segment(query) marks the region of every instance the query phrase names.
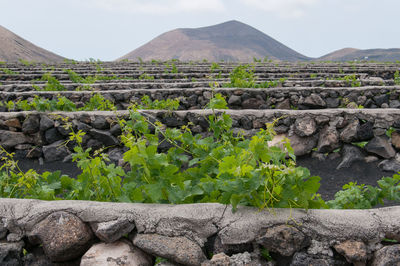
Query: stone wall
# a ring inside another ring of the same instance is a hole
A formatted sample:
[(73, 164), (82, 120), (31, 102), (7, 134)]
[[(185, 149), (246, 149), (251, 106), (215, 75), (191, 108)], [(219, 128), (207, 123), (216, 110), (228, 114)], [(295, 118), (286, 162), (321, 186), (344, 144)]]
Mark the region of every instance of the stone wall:
[[(101, 94), (107, 99), (115, 103), (118, 110), (126, 110), (131, 103), (140, 103), (140, 99), (145, 95), (149, 96), (151, 100), (180, 99), (180, 110), (203, 109), (208, 103), (213, 94), (220, 93), (225, 97), (230, 109), (291, 109), (296, 110), (338, 108), (349, 108), (353, 109), (361, 107), (364, 108), (400, 108), (400, 86), (379, 87), (339, 88), (305, 87), (275, 88), (263, 89), (242, 89), (226, 88), (222, 89), (198, 88), (194, 88), (178, 89), (176, 84), (165, 84), (161, 86), (167, 87), (171, 86), (176, 88), (167, 88), (159, 89), (153, 84), (146, 85), (153, 88), (141, 89), (130, 88), (131, 85), (117, 84), (114, 91), (114, 86), (109, 84), (107, 88), (105, 87), (95, 92)], [(30, 92), (6, 92), (4, 91), (0, 93), (0, 101), (6, 102), (10, 101), (27, 100), (31, 99), (36, 95), (48, 99), (55, 99), (60, 96), (64, 96), (76, 103), (78, 107), (82, 107), (93, 95), (93, 91), (72, 91), (50, 92), (28, 91)], [(0, 107), (0, 111), (7, 111), (6, 106)]]
[[(274, 209), (261, 211), (247, 207), (239, 207), (238, 212), (232, 213), (230, 207), (218, 204), (164, 205), (150, 204), (107, 203), (76, 201), (60, 201), (50, 202), (34, 200), (8, 199), (0, 199), (0, 265), (154, 265), (156, 257), (169, 260), (156, 265), (376, 265), (398, 265), (400, 258), (400, 227), (399, 219), (400, 207), (395, 207), (367, 210), (328, 210)], [(267, 261), (266, 250), (271, 261)]]
[[(400, 155), (397, 153), (400, 149), (400, 109), (356, 109), (330, 109), (328, 110), (305, 110), (301, 111), (287, 110), (225, 110), (232, 117), (234, 132), (250, 136), (254, 134), (261, 128), (265, 128), (265, 123), (270, 123), (279, 118), (275, 125), (275, 129), (278, 134), (274, 142), (281, 140), (285, 137), (289, 138), (297, 156), (312, 156), (321, 160), (341, 157), (342, 161), (338, 167), (349, 167), (353, 161), (362, 160), (368, 162), (381, 160), (380, 166), (383, 170), (396, 172), (400, 170)], [(86, 132), (83, 142), (84, 148), (89, 147), (96, 149), (103, 147), (108, 147), (108, 152), (112, 160), (118, 164), (125, 150), (120, 145), (118, 137), (122, 131), (116, 121), (116, 115), (128, 119), (128, 111), (117, 112), (87, 112), (57, 113), (53, 114), (33, 112), (0, 113), (0, 145), (11, 151), (16, 152), (16, 159), (27, 158), (48, 161), (55, 161), (70, 160), (73, 143), (63, 146), (63, 142), (68, 139), (69, 131), (64, 128), (64, 124), (59, 117), (68, 117), (75, 131), (80, 130)], [(194, 133), (208, 134), (208, 124), (206, 117), (211, 114), (211, 110), (174, 111), (141, 111), (152, 120), (159, 120), (168, 127), (180, 127), (191, 122), (190, 130)], [(167, 150), (168, 146), (160, 146), (161, 151)]]

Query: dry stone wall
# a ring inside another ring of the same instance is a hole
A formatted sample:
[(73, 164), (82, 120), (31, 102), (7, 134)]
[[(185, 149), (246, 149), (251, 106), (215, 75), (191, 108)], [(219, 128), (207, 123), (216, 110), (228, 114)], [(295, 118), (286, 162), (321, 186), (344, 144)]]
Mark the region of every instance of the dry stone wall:
[[(228, 110), (219, 110), (232, 116), (234, 132), (243, 134), (248, 137), (253, 135), (261, 128), (265, 128), (265, 124), (275, 121), (275, 129), (278, 134), (273, 142), (277, 143), (285, 137), (289, 138), (292, 146), (297, 156), (311, 156), (319, 160), (341, 158), (338, 168), (348, 167), (357, 160), (369, 162), (380, 160), (379, 166), (384, 170), (396, 172), (400, 170), (400, 132), (400, 109), (329, 109), (325, 110)], [(69, 130), (65, 130), (64, 123), (59, 117), (67, 117), (75, 131), (81, 130), (86, 133), (83, 142), (84, 148), (89, 147), (96, 149), (107, 146), (111, 160), (117, 163), (121, 160), (124, 149), (120, 144), (119, 137), (121, 130), (116, 118), (129, 119), (129, 111), (120, 111), (116, 112), (89, 112), (55, 113), (24, 112), (0, 114), (0, 144), (7, 149), (16, 153), (17, 159), (26, 158), (48, 161), (70, 161), (74, 143), (63, 144), (69, 137)], [(168, 127), (180, 127), (191, 122), (191, 128), (192, 132), (205, 135), (209, 134), (207, 116), (211, 114), (211, 110), (174, 111), (159, 111), (149, 110), (140, 112), (152, 121), (158, 120)], [(168, 147), (165, 143), (158, 148), (164, 152)]]
[(400, 245), (395, 242), (400, 240), (400, 224), (398, 220), (400, 213), (400, 207), (393, 207), (369, 210), (327, 210), (275, 209), (259, 211), (253, 208), (241, 207), (233, 214), (230, 207), (218, 204), (164, 205), (87, 202), (81, 201), (62, 201), (50, 202), (34, 200), (8, 199), (0, 199), (0, 265), (155, 265), (235, 265), (398, 265), (400, 261)]

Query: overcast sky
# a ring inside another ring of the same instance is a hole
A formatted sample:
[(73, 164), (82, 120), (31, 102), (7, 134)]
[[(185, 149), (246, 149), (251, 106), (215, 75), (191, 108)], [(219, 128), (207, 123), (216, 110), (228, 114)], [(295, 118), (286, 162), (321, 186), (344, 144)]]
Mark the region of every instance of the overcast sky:
[(194, 28), (212, 25), (234, 19), (253, 26), (293, 49), (307, 56), (318, 57), (338, 49), (349, 47), (365, 49), (372, 48), (400, 48), (400, 0), (394, 0), (0, 0), (0, 24), (15, 33), (39, 46), (65, 57), (80, 60), (91, 58), (105, 60), (113, 60), (124, 55), (163, 33), (176, 28)]

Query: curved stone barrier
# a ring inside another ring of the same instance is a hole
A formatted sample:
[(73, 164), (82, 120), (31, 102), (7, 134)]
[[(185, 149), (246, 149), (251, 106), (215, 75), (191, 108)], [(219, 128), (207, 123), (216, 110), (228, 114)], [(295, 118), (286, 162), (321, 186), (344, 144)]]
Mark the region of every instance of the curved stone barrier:
[(0, 199), (0, 265), (48, 265), (52, 263), (67, 262), (71, 265), (123, 265), (120, 263), (132, 263), (127, 265), (154, 265), (156, 257), (167, 259), (171, 264), (164, 262), (157, 265), (351, 265), (397, 265), (400, 261), (400, 245), (395, 241), (400, 241), (400, 207), (394, 207), (366, 210), (319, 210), (283, 209), (259, 210), (248, 207), (239, 207), (237, 212), (232, 213), (230, 207), (218, 204), (163, 205), (153, 204), (106, 203), (79, 201), (46, 201), (15, 199)]

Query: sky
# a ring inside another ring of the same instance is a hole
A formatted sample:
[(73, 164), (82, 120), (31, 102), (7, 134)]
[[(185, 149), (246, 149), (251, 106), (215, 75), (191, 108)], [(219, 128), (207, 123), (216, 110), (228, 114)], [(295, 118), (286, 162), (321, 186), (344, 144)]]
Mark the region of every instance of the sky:
[(39, 46), (65, 57), (77, 60), (85, 60), (91, 58), (107, 61), (115, 60), (137, 48), (163, 33), (178, 28), (195, 28), (213, 25), (230, 20), (237, 20), (254, 27), (298, 52), (311, 57), (318, 57), (342, 48), (349, 47), (362, 49), (379, 48), (400, 48), (400, 0), (394, 0), (66, 0), (0, 0), (0, 25)]

